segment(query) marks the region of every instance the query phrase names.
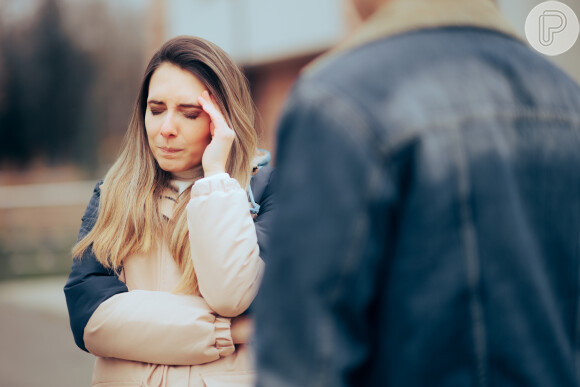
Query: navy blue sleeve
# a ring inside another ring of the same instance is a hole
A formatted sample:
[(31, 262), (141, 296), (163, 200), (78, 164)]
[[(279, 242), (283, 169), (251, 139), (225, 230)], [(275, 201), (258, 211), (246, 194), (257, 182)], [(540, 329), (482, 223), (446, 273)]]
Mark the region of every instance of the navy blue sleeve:
[[(106, 268), (98, 262), (91, 249), (87, 249), (81, 258), (73, 261), (71, 272), (65, 286), (64, 291), (68, 309), (71, 328), (76, 344), (82, 349), (87, 351), (83, 339), (85, 327), (93, 313), (102, 302), (117, 294), (128, 291), (127, 286), (116, 275), (113, 271)], [(78, 238), (79, 240), (89, 233), (96, 223), (100, 197), (101, 180), (95, 187), (93, 194), (84, 214)]]
[(260, 205), (260, 209), (258, 215), (254, 220), (260, 252), (260, 256), (264, 262), (268, 262), (269, 249), (270, 227), (273, 215), (273, 210), (275, 207), (275, 198), (271, 182), (275, 173), (273, 168), (269, 166), (264, 166), (259, 171), (252, 179), (251, 183), (251, 187), (253, 191), (256, 202)]
[[(257, 216), (254, 221), (260, 253), (260, 257), (267, 265), (270, 248), (270, 232), (275, 206), (275, 196), (272, 187), (272, 180), (274, 179), (275, 171), (271, 166), (263, 166), (256, 175), (252, 177), (251, 184), (251, 188), (254, 194), (255, 201), (261, 206)], [(244, 313), (245, 314), (251, 314), (253, 310), (254, 301)]]

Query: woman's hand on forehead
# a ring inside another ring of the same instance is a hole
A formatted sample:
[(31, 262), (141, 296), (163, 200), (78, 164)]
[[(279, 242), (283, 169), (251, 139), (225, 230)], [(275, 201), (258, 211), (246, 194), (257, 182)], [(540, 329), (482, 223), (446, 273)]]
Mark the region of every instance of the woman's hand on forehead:
[(214, 97), (209, 94), (205, 89), (198, 98), (198, 101), (204, 110), (209, 116), (211, 120), (210, 127), (210, 132), (212, 136), (212, 140), (206, 149), (203, 155), (202, 162), (205, 177), (212, 175), (225, 172), (227, 160), (236, 135), (234, 131), (228, 125), (216, 102)]

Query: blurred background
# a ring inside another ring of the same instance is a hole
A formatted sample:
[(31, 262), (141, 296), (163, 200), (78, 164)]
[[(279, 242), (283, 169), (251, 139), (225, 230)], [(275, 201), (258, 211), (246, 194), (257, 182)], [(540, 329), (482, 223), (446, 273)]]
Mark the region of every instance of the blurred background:
[[(360, 22), (346, 0), (0, 0), (0, 386), (81, 386), (90, 384), (92, 357), (76, 348), (69, 330), (62, 288), (71, 263), (70, 250), (75, 241), (81, 218), (95, 183), (103, 176), (118, 154), (144, 68), (150, 56), (166, 39), (183, 34), (200, 36), (214, 42), (230, 53), (248, 77), (259, 116), (257, 124), (261, 146), (275, 154), (275, 129), (286, 95), (303, 66), (348, 36)], [(523, 37), (525, 18), (530, 10), (542, 1), (530, 0), (497, 0), (501, 10)], [(568, 53), (550, 59), (580, 82), (580, 41)], [(580, 0), (564, 0), (576, 13), (580, 16)]]

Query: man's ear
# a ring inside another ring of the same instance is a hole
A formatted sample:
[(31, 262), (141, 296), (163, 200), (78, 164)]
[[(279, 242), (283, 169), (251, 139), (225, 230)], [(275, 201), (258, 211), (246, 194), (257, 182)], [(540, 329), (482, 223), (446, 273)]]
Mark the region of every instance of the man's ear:
[(369, 18), (373, 14), (384, 4), (391, 0), (349, 0), (349, 1), (358, 14), (358, 15), (363, 21)]

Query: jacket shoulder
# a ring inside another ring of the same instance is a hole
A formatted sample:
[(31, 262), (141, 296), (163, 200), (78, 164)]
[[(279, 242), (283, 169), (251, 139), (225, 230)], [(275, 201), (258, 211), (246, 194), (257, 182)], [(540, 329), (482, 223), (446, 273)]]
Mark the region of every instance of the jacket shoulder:
[(98, 181), (93, 189), (93, 193), (87, 206), (84, 214), (82, 220), (81, 227), (79, 231), (78, 240), (82, 239), (86, 234), (88, 234), (95, 224), (98, 216), (98, 210), (100, 201), (101, 189), (103, 182), (103, 180)]
[(271, 193), (271, 189), (270, 189), (272, 177), (274, 173), (274, 168), (268, 165), (261, 168), (259, 170), (252, 178), (250, 183), (254, 196), (255, 202), (260, 203), (266, 199)]

